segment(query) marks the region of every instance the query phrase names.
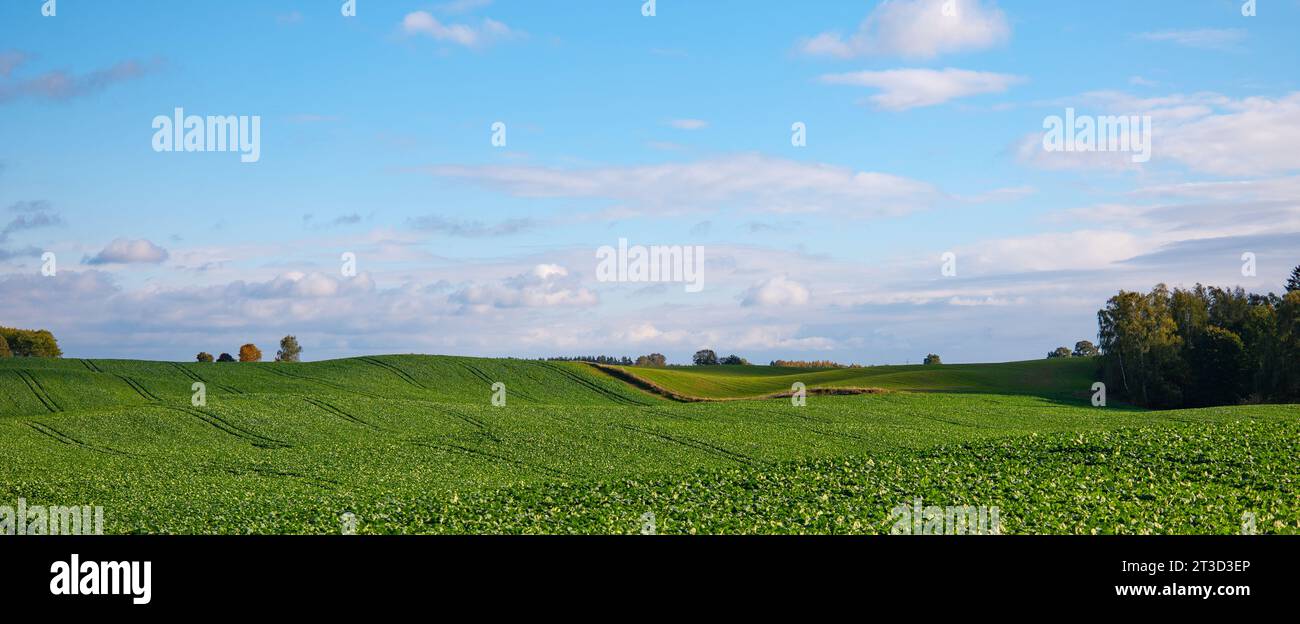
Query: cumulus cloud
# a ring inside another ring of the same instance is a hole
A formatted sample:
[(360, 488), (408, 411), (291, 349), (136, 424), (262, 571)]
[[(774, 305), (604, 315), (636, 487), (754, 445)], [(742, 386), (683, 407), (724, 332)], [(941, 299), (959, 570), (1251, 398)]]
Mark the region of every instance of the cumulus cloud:
[(329, 298), (344, 293), (361, 293), (374, 291), (374, 284), (369, 274), (363, 273), (352, 278), (336, 277), (317, 272), (306, 273), (298, 271), (290, 271), (265, 282), (250, 282), (238, 281), (225, 286), (226, 296), (238, 298), (243, 297), (255, 299), (301, 298)]
[(593, 292), (582, 286), (564, 267), (553, 264), (538, 264), (530, 271), (504, 279), (497, 283), (473, 284), (456, 291), (449, 297), (449, 301), (461, 304), (466, 311), (483, 312), (496, 308), (526, 308), (583, 307), (596, 305), (599, 299)]
[(742, 306), (801, 306), (809, 303), (809, 290), (802, 285), (783, 276), (778, 276), (769, 279), (750, 288), (742, 297)]
[[(1002, 11), (991, 2), (979, 0), (886, 0), (877, 5), (854, 34), (847, 37), (835, 32), (824, 32), (801, 42), (799, 48), (804, 54), (842, 58), (889, 56), (927, 59), (946, 53), (979, 50), (1001, 45), (1010, 38), (1011, 29)], [(956, 11), (945, 11), (946, 4)]]
[(158, 264), (166, 260), (170, 256), (166, 250), (146, 239), (132, 240), (120, 238), (114, 240), (96, 255), (84, 258), (83, 263), (89, 265), (148, 263)]
[(1022, 77), (1012, 75), (947, 68), (942, 70), (922, 69), (898, 69), (882, 71), (864, 71), (823, 75), (820, 79), (823, 83), (877, 88), (882, 92), (868, 99), (880, 109), (898, 111), (940, 104), (958, 98), (981, 94), (1005, 92), (1011, 86), (1024, 81)]
[(435, 177), (466, 180), (525, 198), (601, 198), (623, 202), (621, 216), (639, 216), (638, 208), (649, 209), (656, 213), (720, 208), (729, 203), (742, 204), (745, 208), (777, 212), (806, 212), (834, 209), (847, 216), (872, 216), (905, 214), (925, 207), (941, 194), (926, 182), (884, 173), (859, 171), (833, 165), (801, 162), (755, 154), (743, 154), (694, 162), (562, 169), (549, 167), (490, 165), (440, 165), (422, 169)]
[(444, 23), (427, 11), (415, 11), (405, 15), (401, 27), (402, 32), (409, 36), (425, 36), (441, 42), (451, 43), (471, 48), (479, 48), (495, 42), (519, 36), (519, 32), (511, 29), (504, 23), (486, 17), (477, 25)]

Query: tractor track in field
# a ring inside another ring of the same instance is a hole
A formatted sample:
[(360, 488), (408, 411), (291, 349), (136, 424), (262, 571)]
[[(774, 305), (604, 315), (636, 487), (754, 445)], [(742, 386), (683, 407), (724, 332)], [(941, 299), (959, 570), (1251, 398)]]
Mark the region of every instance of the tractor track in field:
[(575, 479), (576, 475), (557, 469), (473, 448), (452, 444), (444, 444), (424, 442), (408, 439), (407, 442), (417, 446), (464, 454), (480, 459), (494, 460), (500, 462), (505, 462), (543, 473), (548, 476)]
[(500, 438), (492, 431), (488, 424), (484, 421), (469, 415), (461, 413), (443, 404), (442, 408), (453, 417), (467, 423), (476, 428), (489, 439), (494, 442), (500, 442)]
[(476, 377), (490, 385), (496, 382), (476, 367), (462, 361), (457, 360), (457, 363), (467, 370), (472, 376)]
[(270, 365), (260, 369), (281, 377), (313, 383), (350, 394), (365, 396), (376, 399), (386, 399), (386, 397), (373, 393), (349, 387), (341, 384), (318, 378), (292, 373), (277, 367), (276, 365)]
[(769, 463), (728, 449), (686, 436), (675, 436), (648, 429), (644, 429), (631, 425), (620, 423), (617, 427), (705, 452), (714, 456), (733, 461), (749, 466)]
[(394, 365), (382, 361), (377, 358), (367, 356), (358, 358), (362, 361), (389, 371), (404, 381), (418, 388), (425, 390), (429, 389), (404, 370)]
[(965, 428), (982, 429), (987, 429), (987, 427), (976, 424), (964, 423), (945, 419), (932, 416), (928, 416), (916, 414), (911, 414), (915, 417)]
[(216, 469), (238, 477), (254, 474), (258, 476), (270, 478), (292, 478), (304, 481), (308, 485), (328, 490), (336, 489), (341, 483), (333, 480), (269, 468), (254, 466), (246, 466), (215, 464), (202, 464), (202, 467)]
[(635, 406), (647, 406), (652, 403), (644, 403), (622, 395), (610, 389), (603, 387), (588, 379), (584, 378), (575, 372), (553, 363), (543, 361), (542, 364), (556, 371), (583, 386), (620, 404)]
[(121, 451), (107, 447), (100, 446), (87, 443), (64, 433), (50, 426), (43, 423), (28, 421), (27, 423), (33, 430), (62, 444), (73, 446), (96, 452), (120, 456), (135, 456), (134, 454)]
[(293, 446), (286, 442), (267, 437), (234, 424), (214, 414), (195, 408), (171, 406), (165, 406), (166, 408), (184, 413), (195, 417), (223, 432), (246, 441), (256, 447), (268, 449), (289, 448)]
[[(456, 362), (468, 371), (472, 376), (481, 380), (491, 386), (497, 382), (477, 367), (465, 362)], [(507, 389), (509, 394), (521, 397), (528, 401), (536, 403), (541, 403), (536, 398), (529, 394), (517, 389), (511, 390)]]
[(323, 400), (306, 397), (302, 397), (303, 401), (327, 412), (335, 415), (348, 421), (362, 426), (374, 431), (390, 431), (358, 417), (334, 405)]
[(179, 364), (174, 362), (170, 364), (184, 375), (194, 381), (207, 385), (211, 385), (216, 388), (223, 390), (232, 394), (244, 395), (247, 394), (243, 391), (228, 385), (215, 382), (210, 382), (199, 375), (185, 368)]
[[(311, 485), (325, 489), (335, 489), (340, 483), (332, 480), (296, 473), (257, 466), (247, 466), (202, 462), (187, 462), (178, 466), (182, 470), (194, 473), (202, 474), (206, 471), (220, 471), (236, 476), (245, 476), (251, 473), (265, 477), (286, 477), (300, 479)], [(38, 433), (64, 445), (73, 446), (100, 453), (124, 457), (161, 459), (157, 456), (128, 452), (88, 443), (73, 437), (43, 423), (28, 421), (27, 424)]]
[(148, 401), (153, 402), (162, 401), (159, 397), (151, 392), (139, 382), (130, 377), (116, 373), (114, 376), (118, 377), (140, 396)]
[(105, 372), (101, 369), (90, 360), (88, 359), (79, 359), (80, 363), (87, 368), (90, 372), (97, 373), (102, 373)]
[(29, 371), (19, 370), (14, 372), (25, 382), (29, 389), (48, 411), (52, 413), (64, 411), (61, 405), (58, 404), (49, 393)]

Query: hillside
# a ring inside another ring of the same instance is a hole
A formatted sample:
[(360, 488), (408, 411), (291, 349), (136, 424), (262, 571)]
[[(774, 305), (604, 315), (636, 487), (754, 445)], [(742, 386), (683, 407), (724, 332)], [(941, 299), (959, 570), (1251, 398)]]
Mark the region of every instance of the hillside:
[(193, 382), (204, 381), (209, 401), (265, 394), (314, 396), (328, 394), (453, 403), (487, 403), (493, 382), (506, 382), (508, 403), (592, 405), (601, 404), (647, 405), (661, 400), (593, 371), (584, 364), (441, 356), (397, 355), (354, 358), (306, 363), (180, 363), (122, 360), (0, 358), (0, 417), (166, 402), (188, 404)]
[[(384, 356), (299, 364), (180, 364), (136, 361), (8, 359), (0, 366), (0, 501), (61, 505), (102, 504), (109, 533), (337, 533), (341, 514), (355, 513), (360, 532), (637, 532), (643, 512), (654, 511), (664, 532), (878, 531), (892, 501), (913, 495), (961, 497), (975, 478), (984, 486), (982, 504), (1004, 504), (1008, 510), (1051, 508), (1067, 497), (1078, 515), (1039, 523), (1028, 517), (1007, 523), (1015, 531), (1224, 531), (1234, 526), (1243, 507), (1258, 510), (1261, 527), (1270, 532), (1295, 532), (1296, 502), (1268, 484), (1295, 478), (1296, 407), (1260, 406), (1149, 412), (1119, 405), (1096, 409), (1080, 398), (1061, 398), (1084, 374), (1080, 365), (1053, 363), (825, 371), (734, 369), (664, 371), (678, 381), (694, 371), (700, 388), (749, 378), (745, 392), (761, 391), (809, 373), (820, 383), (891, 385), (896, 389), (931, 390), (852, 396), (810, 396), (805, 408), (780, 399), (682, 403), (648, 395), (587, 365), (429, 356)], [(1152, 452), (1174, 443), (1181, 449), (1161, 457), (1162, 473), (1141, 475), (1152, 493), (1133, 498), (1115, 482), (1134, 479), (1133, 465), (1151, 466)], [(508, 385), (507, 406), (490, 405), (490, 384), (499, 379)], [(193, 407), (190, 387), (198, 379), (208, 385), (207, 406)], [(1174, 501), (1160, 493), (1172, 483), (1196, 489)], [(1043, 396), (1015, 391), (1018, 378)]]
[(1098, 364), (1090, 358), (1059, 358), (993, 364), (903, 365), (850, 368), (787, 368), (766, 366), (652, 367), (616, 367), (671, 392), (687, 396), (714, 399), (760, 397), (789, 392), (793, 383), (802, 382), (809, 388), (865, 388), (925, 392), (952, 392), (1006, 394), (1025, 394), (1058, 398), (1087, 398), (1095, 377)]

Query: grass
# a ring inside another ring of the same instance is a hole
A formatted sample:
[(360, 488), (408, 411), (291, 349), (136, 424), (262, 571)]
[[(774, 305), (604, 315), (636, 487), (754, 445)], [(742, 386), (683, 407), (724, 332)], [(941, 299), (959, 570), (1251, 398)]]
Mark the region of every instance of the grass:
[[(794, 408), (787, 399), (684, 404), (653, 396), (583, 364), (423, 356), (387, 356), (298, 364), (187, 364), (101, 360), (0, 359), (0, 506), (24, 496), (30, 504), (103, 505), (108, 533), (334, 533), (341, 513), (354, 512), (360, 532), (635, 532), (644, 513), (655, 512), (661, 532), (878, 532), (889, 508), (916, 495), (941, 504), (1000, 505), (1008, 532), (1225, 532), (1236, 529), (1242, 510), (1257, 512), (1261, 532), (1296, 531), (1296, 407), (1262, 406), (1151, 412), (1120, 406), (1093, 408), (1072, 389), (1090, 384), (1084, 364), (1049, 361), (1006, 364), (806, 371), (664, 369), (674, 382), (717, 394), (728, 379), (745, 393), (809, 373), (824, 383), (890, 385), (897, 392), (855, 396), (809, 396), (807, 407)], [(491, 383), (507, 383), (507, 406), (491, 406)], [(208, 385), (206, 407), (189, 404), (196, 379)]]

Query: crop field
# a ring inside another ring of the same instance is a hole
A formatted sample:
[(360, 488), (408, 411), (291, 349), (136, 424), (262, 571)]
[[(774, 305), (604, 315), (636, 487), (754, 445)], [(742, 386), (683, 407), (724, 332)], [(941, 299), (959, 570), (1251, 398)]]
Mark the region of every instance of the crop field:
[[(650, 513), (658, 533), (889, 533), (891, 508), (921, 498), (928, 504), (998, 506), (1006, 533), (1236, 533), (1248, 511), (1260, 533), (1300, 533), (1300, 408), (1291, 404), (1152, 412), (1116, 404), (1093, 408), (1086, 399), (1093, 368), (1088, 360), (819, 370), (736, 367), (629, 369), (631, 373), (687, 395), (738, 400), (684, 403), (657, 396), (586, 364), (432, 356), (378, 356), (310, 363), (198, 363), (16, 358), (0, 360), (0, 503), (103, 506), (107, 533), (339, 533), (341, 516), (352, 513), (360, 533), (637, 533)], [(748, 399), (787, 390), (795, 380), (816, 387), (875, 387), (887, 392), (847, 396), (810, 395), (804, 408), (784, 399)], [(506, 405), (491, 404), (496, 381), (506, 384)], [(206, 387), (206, 406), (191, 405), (196, 382)]]
[(880, 366), (856, 368), (792, 368), (761, 366), (670, 367), (658, 368), (617, 367), (661, 388), (685, 396), (714, 399), (763, 397), (790, 391), (793, 382), (802, 382), (809, 388), (874, 388), (894, 390), (1023, 394), (1064, 397), (1088, 397), (1098, 365), (1090, 358), (1062, 358), (1051, 360), (986, 364), (956, 364), (937, 366)]

